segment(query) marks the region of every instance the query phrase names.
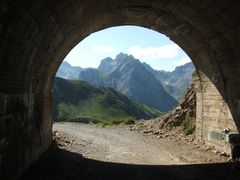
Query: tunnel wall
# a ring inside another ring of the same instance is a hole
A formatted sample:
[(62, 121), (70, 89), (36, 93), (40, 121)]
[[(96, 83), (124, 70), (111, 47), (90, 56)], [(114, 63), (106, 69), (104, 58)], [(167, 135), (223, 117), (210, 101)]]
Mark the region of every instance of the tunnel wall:
[(48, 148), (52, 141), (51, 136), (51, 125), (46, 127), (43, 125), (47, 122), (42, 122), (43, 118), (39, 116), (41, 113), (41, 108), (39, 107), (37, 102), (35, 102), (36, 98), (33, 93), (24, 93), (22, 94), (0, 94), (0, 99), (1, 103), (0, 110), (0, 151), (0, 179), (14, 179), (20, 175), (22, 171), (23, 171), (34, 161)]
[(193, 74), (193, 79), (194, 87), (196, 91), (196, 138), (201, 141), (203, 141), (209, 144), (215, 146), (219, 150), (230, 153), (230, 146), (226, 141), (224, 133), (222, 131), (223, 129), (228, 128), (233, 132), (238, 132), (237, 128), (233, 119), (232, 115), (226, 102), (222, 97), (219, 92), (215, 86), (203, 72), (198, 71)]
[(202, 70), (215, 85), (228, 105), (235, 121), (240, 128), (240, 84), (239, 80), (240, 74), (240, 55), (239, 47), (240, 37), (239, 0), (220, 0), (216, 1), (202, 0), (197, 1), (161, 0), (81, 0), (1, 0), (0, 5), (0, 111), (0, 178), (5, 180), (15, 178), (30, 164), (36, 160), (39, 156), (51, 143), (51, 94), (52, 82), (59, 66), (66, 55), (74, 46), (91, 33), (110, 27), (121, 25), (136, 25), (150, 28), (166, 35), (180, 46), (191, 58), (197, 69)]

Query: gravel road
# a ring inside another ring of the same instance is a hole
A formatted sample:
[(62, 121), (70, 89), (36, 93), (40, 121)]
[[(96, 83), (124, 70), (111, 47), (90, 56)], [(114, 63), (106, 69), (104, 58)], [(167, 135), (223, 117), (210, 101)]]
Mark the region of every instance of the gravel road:
[(202, 163), (207, 161), (218, 162), (223, 162), (223, 159), (211, 152), (204, 152), (200, 151), (193, 146), (184, 144), (179, 144), (173, 139), (166, 138), (158, 139), (153, 137), (145, 136), (142, 134), (133, 131), (129, 131), (128, 129), (123, 127), (111, 128), (97, 128), (93, 126), (82, 124), (55, 124), (53, 130), (58, 132), (62, 138), (63, 138), (72, 143), (65, 147), (64, 148), (70, 151), (82, 154), (84, 157), (101, 161), (134, 164), (162, 165), (185, 164), (191, 164)]
[[(203, 152), (191, 144), (178, 143), (175, 139), (167, 138), (158, 139), (152, 136), (147, 136), (127, 129), (123, 127), (113, 128), (97, 128), (91, 125), (77, 124), (63, 124), (55, 123), (53, 129), (55, 131), (58, 147), (54, 146), (49, 149), (19, 180), (112, 180), (157, 180), (161, 179), (166, 180), (219, 180), (240, 180), (240, 167), (236, 165), (233, 167), (231, 163), (223, 162), (225, 160), (211, 152)], [(212, 162), (207, 162), (208, 159)]]

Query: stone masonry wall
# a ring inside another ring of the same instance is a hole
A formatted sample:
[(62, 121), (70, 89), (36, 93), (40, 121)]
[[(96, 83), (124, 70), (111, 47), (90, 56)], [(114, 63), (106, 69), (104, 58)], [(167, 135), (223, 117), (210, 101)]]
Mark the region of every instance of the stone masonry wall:
[(233, 132), (237, 132), (237, 128), (233, 119), (230, 111), (226, 103), (215, 86), (204, 73), (198, 71), (193, 74), (193, 81), (196, 92), (197, 103), (196, 104), (196, 138), (199, 140), (204, 141), (209, 144), (214, 145), (218, 149), (227, 152), (231, 151), (228, 143), (226, 143), (225, 136), (222, 131), (225, 128), (229, 128)]
[(44, 123), (39, 116), (41, 114), (41, 108), (37, 102), (36, 97), (33, 93), (25, 93), (13, 94), (9, 95), (0, 93), (0, 159), (0, 180), (10, 180), (14, 179), (20, 175), (33, 161), (37, 160), (40, 155), (48, 148), (52, 141), (51, 132), (51, 123), (47, 129), (44, 125)]
[[(105, 0), (101, 1), (97, 0), (2, 0), (0, 4), (0, 107), (0, 180), (13, 179), (21, 174), (51, 143), (51, 95), (52, 81), (60, 64), (69, 51), (78, 43), (90, 34), (105, 28), (121, 25), (136, 25), (149, 28), (166, 35), (184, 49), (194, 62), (196, 69), (200, 69), (205, 72), (211, 80), (216, 80), (215, 84), (227, 100), (235, 121), (240, 129), (240, 84), (239, 80), (240, 72), (239, 34), (240, 28), (239, 14), (240, 1), (236, 0), (226, 1), (217, 1), (201, 0), (197, 1), (161, 0), (152, 1), (146, 0)], [(211, 118), (204, 114), (211, 124), (210, 128), (214, 130), (214, 126), (218, 127)], [(215, 109), (210, 108), (203, 112), (219, 111), (220, 107)], [(224, 119), (226, 116), (222, 111), (217, 118)], [(209, 131), (204, 123), (204, 132), (216, 132)], [(210, 134), (201, 132), (204, 138)], [(205, 104), (205, 94), (202, 103)], [(217, 137), (216, 134), (209, 137)], [(221, 119), (221, 123), (226, 121)]]

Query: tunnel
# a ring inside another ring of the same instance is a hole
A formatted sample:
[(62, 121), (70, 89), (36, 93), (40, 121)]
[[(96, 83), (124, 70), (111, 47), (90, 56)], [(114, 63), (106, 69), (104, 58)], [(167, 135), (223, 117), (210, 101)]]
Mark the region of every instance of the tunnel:
[(52, 141), (52, 115), (51, 111), (52, 83), (57, 70), (64, 58), (73, 47), (90, 34), (109, 27), (124, 25), (135, 25), (149, 28), (166, 35), (177, 44), (189, 55), (198, 71), (205, 74), (216, 87), (229, 107), (236, 125), (240, 128), (240, 78), (240, 33), (240, 0), (200, 0), (196, 1), (190, 0), (117, 0), (113, 1), (107, 0), (30, 0), (1, 0), (0, 11), (0, 86), (0, 179), (14, 179), (20, 176), (23, 171), (27, 169), (32, 162), (36, 161), (39, 157), (50, 145)]

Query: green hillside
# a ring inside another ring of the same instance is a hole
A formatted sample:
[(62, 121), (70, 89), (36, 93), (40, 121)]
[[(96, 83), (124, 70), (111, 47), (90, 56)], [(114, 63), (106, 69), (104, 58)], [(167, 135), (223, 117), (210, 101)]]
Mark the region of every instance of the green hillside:
[(101, 122), (109, 124), (117, 124), (121, 122), (129, 122), (130, 120), (143, 119), (148, 119), (156, 117), (161, 115), (162, 113), (157, 110), (147, 106), (134, 102), (126, 97), (126, 96), (118, 92), (111, 88), (98, 88), (83, 81), (77, 80), (67, 80), (59, 78), (55, 78), (53, 89), (53, 113), (55, 121), (61, 121), (88, 122), (92, 122), (96, 123)]

